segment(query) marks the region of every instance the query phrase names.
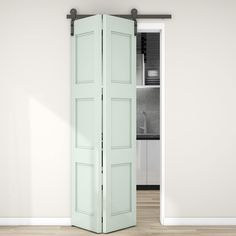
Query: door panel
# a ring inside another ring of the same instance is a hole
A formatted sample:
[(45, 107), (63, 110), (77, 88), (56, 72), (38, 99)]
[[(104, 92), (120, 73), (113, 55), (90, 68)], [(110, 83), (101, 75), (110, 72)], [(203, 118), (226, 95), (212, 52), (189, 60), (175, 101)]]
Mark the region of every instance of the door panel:
[(103, 15), (103, 88), (104, 92), (103, 99), (103, 183), (103, 232), (109, 232), (131, 226), (136, 225), (136, 183), (135, 179), (136, 173), (135, 161), (136, 151), (136, 74), (136, 39), (134, 35), (134, 23), (133, 21), (107, 15)]
[(102, 231), (102, 222), (101, 224), (102, 211), (101, 207), (102, 203), (101, 180), (101, 150), (102, 115), (101, 111), (102, 106), (101, 97), (102, 67), (102, 36), (101, 38), (102, 18), (101, 14), (96, 16), (88, 17), (74, 22), (75, 35), (72, 38), (72, 123), (72, 225), (84, 228), (98, 233)]

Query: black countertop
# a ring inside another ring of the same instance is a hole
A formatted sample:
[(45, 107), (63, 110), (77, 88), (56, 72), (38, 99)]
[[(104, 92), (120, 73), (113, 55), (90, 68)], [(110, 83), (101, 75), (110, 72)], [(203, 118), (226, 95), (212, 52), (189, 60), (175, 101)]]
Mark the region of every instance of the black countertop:
[(160, 135), (154, 134), (137, 134), (136, 139), (137, 140), (160, 140)]

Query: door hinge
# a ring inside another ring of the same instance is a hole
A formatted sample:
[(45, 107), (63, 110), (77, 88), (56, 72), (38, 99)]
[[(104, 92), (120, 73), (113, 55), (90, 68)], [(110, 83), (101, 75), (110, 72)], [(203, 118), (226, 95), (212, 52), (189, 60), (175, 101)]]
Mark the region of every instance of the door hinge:
[[(101, 156), (103, 159), (103, 131), (101, 134)], [(102, 165), (103, 167), (103, 162)]]
[(101, 221), (103, 224), (103, 217), (101, 217)]

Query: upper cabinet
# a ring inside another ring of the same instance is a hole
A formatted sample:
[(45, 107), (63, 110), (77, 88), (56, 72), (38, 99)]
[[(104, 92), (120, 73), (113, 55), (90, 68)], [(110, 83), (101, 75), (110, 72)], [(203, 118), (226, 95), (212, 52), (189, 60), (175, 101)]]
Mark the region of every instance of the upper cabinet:
[(138, 33), (137, 38), (137, 87), (160, 87), (160, 33)]
[(142, 54), (138, 52), (137, 55), (136, 64), (137, 68), (136, 77), (137, 75), (137, 80), (136, 84), (137, 86), (141, 86), (145, 84), (144, 77), (145, 79), (145, 75), (144, 73), (145, 69), (143, 68), (145, 68), (144, 59), (144, 54)]

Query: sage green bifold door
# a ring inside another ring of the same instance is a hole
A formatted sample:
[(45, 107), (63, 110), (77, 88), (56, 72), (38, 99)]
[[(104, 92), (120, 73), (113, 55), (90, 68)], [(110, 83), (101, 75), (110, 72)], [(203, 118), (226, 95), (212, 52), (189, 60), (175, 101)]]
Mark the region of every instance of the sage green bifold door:
[(79, 227), (99, 233), (106, 233), (136, 225), (136, 187), (135, 174), (136, 114), (136, 42), (134, 34), (134, 21), (107, 15), (96, 15), (75, 21), (75, 33), (72, 39), (72, 160), (72, 224)]
[(136, 38), (134, 35), (134, 22), (130, 20), (104, 15), (103, 18), (103, 72), (104, 96), (103, 105), (103, 126), (104, 138), (103, 142), (104, 146), (103, 159), (104, 164), (103, 169), (103, 182), (104, 186), (103, 195), (103, 232), (108, 232), (135, 225), (136, 223), (136, 183), (135, 179), (136, 173), (135, 163), (136, 151), (136, 60)]

